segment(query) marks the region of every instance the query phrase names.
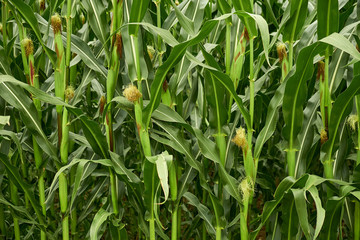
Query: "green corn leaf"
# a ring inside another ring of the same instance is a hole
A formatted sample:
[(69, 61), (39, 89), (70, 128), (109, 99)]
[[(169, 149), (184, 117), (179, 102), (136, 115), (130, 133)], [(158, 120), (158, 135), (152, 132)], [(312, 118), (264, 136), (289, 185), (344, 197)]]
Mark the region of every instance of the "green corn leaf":
[(81, 123), (85, 136), (95, 153), (104, 158), (105, 158), (109, 159), (110, 155), (109, 156), (108, 146), (105, 135), (102, 132), (98, 124), (92, 120), (90, 119), (79, 109), (68, 108), (68, 111), (77, 116)]
[(223, 0), (217, 0), (217, 4), (222, 14), (226, 14), (231, 12), (232, 8), (231, 10), (231, 7), (227, 1)]
[(164, 193), (164, 198), (165, 196), (164, 202), (166, 202), (168, 198), (169, 194), (169, 176), (168, 165), (171, 165), (173, 160), (173, 156), (168, 154), (168, 153), (169, 152), (165, 151), (164, 152), (155, 156), (147, 157), (147, 159), (151, 162), (156, 165), (156, 168), (160, 182), (162, 188)]
[[(0, 161), (4, 164), (8, 174), (14, 184), (20, 189), (22, 189), (27, 196), (38, 218), (38, 220), (41, 225), (45, 225), (45, 222), (43, 214), (41, 213), (41, 209), (39, 203), (35, 199), (34, 193), (32, 188), (29, 184), (24, 181), (22, 177), (19, 173), (17, 168), (12, 165), (11, 164), (7, 156), (1, 153), (0, 154)], [(44, 226), (40, 228), (44, 229)]]
[(323, 42), (333, 46), (349, 54), (354, 57), (356, 61), (359, 61), (360, 59), (360, 54), (352, 43), (346, 38), (342, 35), (338, 33), (332, 33), (332, 34), (326, 37), (319, 40), (321, 42)]
[[(250, 0), (236, 0), (232, 2), (236, 11), (243, 11), (250, 14), (253, 13), (253, 8), (252, 1)], [(245, 23), (245, 25), (248, 31), (250, 39), (251, 38), (253, 38), (257, 36), (257, 31), (256, 27), (255, 22), (253, 19), (245, 18), (241, 18)]]
[(93, 219), (93, 220), (90, 227), (90, 236), (91, 240), (95, 240), (100, 238), (102, 234), (101, 232), (100, 234), (101, 227), (106, 220), (107, 222), (108, 216), (109, 218), (112, 214), (112, 213), (107, 211), (102, 208), (100, 208)]
[(302, 128), (299, 134), (299, 145), (298, 147), (299, 151), (297, 152), (296, 159), (295, 172), (295, 176), (302, 176), (306, 171), (306, 166), (307, 154), (314, 140), (314, 123), (316, 119), (318, 107), (320, 103), (319, 92), (316, 92), (309, 100), (307, 106), (304, 111), (304, 119)]
[(283, 42), (288, 41), (291, 45), (295, 39), (296, 40), (303, 27), (304, 24), (307, 16), (307, 12), (308, 0), (294, 0), (290, 2), (290, 17), (286, 24), (284, 28), (283, 35)]
[(175, 12), (176, 15), (179, 22), (182, 27), (188, 34), (192, 36), (195, 35), (194, 24), (194, 22), (183, 14), (178, 8), (172, 0), (167, 0), (171, 5), (174, 8)]
[[(282, 224), (282, 228), (283, 238), (290, 239), (294, 239), (298, 232), (299, 228), (298, 229), (299, 221), (299, 215), (298, 217), (294, 199), (293, 194), (289, 193), (287, 193), (282, 200), (281, 210), (282, 214), (282, 220), (283, 220), (285, 224)], [(303, 211), (305, 211), (304, 208)]]
[(31, 132), (35, 137), (41, 148), (52, 158), (59, 163), (59, 160), (57, 156), (57, 152), (53, 144), (49, 142), (48, 138), (43, 131), (41, 127), (40, 121), (38, 118), (37, 110), (30, 99), (23, 91), (20, 87), (12, 85), (11, 83), (6, 82), (6, 79), (11, 78), (11, 77), (4, 75), (0, 75), (0, 96), (10, 104), (19, 110), (21, 116), (24, 123)]
[(212, 235), (215, 235), (215, 229), (213, 226), (212, 221), (213, 217), (210, 212), (210, 211), (207, 207), (200, 203), (199, 199), (193, 194), (189, 192), (184, 193), (184, 197), (190, 202), (188, 203), (195, 207), (196, 207), (200, 216), (205, 222)]
[(202, 40), (209, 34), (216, 23), (216, 21), (207, 21), (204, 25), (201, 31), (193, 38), (189, 40), (179, 44), (174, 47), (170, 55), (164, 63), (158, 69), (155, 74), (155, 78), (151, 86), (151, 98), (149, 103), (144, 110), (143, 119), (144, 124), (145, 122), (145, 127), (149, 126), (151, 116), (153, 112), (160, 103), (162, 86), (165, 79), (167, 73), (181, 58), (185, 53), (187, 47), (198, 44)]
[(301, 189), (291, 189), (292, 193), (293, 193), (296, 210), (299, 218), (300, 225), (307, 240), (308, 239), (312, 239), (312, 236), (311, 227), (308, 221), (308, 216), (306, 198), (306, 194), (305, 190)]
[(317, 11), (317, 17), (318, 21), (317, 30), (318, 38), (320, 39), (325, 37), (329, 35), (334, 32), (338, 32), (339, 22), (339, 13), (338, 0), (318, 0), (317, 3), (317, 9), (320, 11)]
[(10, 125), (10, 116), (0, 116), (0, 125)]
[(319, 237), (320, 240), (325, 240), (333, 239), (338, 233), (338, 228), (340, 221), (340, 217), (342, 213), (342, 210), (344, 202), (344, 197), (339, 197), (335, 196), (327, 201), (324, 225), (323, 226), (322, 230)]
[(324, 50), (324, 45), (314, 44), (309, 46), (302, 49), (299, 54), (296, 64), (296, 71), (287, 81), (285, 90), (284, 94), (283, 107), (283, 112), (284, 118), (286, 125), (283, 131), (285, 138), (291, 143), (295, 142), (297, 136), (301, 129), (303, 121), (303, 104), (306, 99), (307, 91), (306, 92), (307, 87), (306, 82), (312, 75), (313, 71), (313, 60), (314, 56)]
[[(234, 88), (234, 85), (232, 81), (229, 76), (217, 70), (208, 69), (207, 71), (209, 71), (216, 81), (219, 81), (230, 93), (234, 99), (239, 109), (242, 114), (248, 129), (251, 129), (250, 124), (250, 116), (248, 112), (243, 105), (241, 98), (238, 96)], [(216, 69), (218, 68), (218, 66), (214, 58), (208, 53), (202, 49), (203, 54), (208, 64), (212, 67)]]
[[(109, 37), (109, 26), (106, 18), (105, 9), (102, 2), (100, 0), (100, 2), (92, 0), (87, 0), (82, 2), (82, 3), (87, 11), (88, 19), (89, 19), (89, 23), (92, 29), (98, 38), (104, 46), (104, 50), (107, 52), (107, 56), (109, 56), (110, 55), (109, 50), (107, 44), (107, 40)], [(108, 61), (110, 60), (109, 58)]]
[[(236, 11), (236, 13), (239, 17), (240, 16), (247, 18), (252, 18), (258, 27), (261, 34), (262, 44), (264, 48), (264, 51), (265, 57), (269, 65), (270, 65), (268, 54), (269, 52), (269, 48), (270, 38), (269, 33), (268, 24), (264, 18), (261, 15), (248, 13), (249, 12), (240, 11)], [(252, 37), (256, 37), (257, 35), (257, 29), (256, 31), (256, 35), (253, 35)], [(252, 36), (250, 34), (249, 36), (250, 38)]]
[(316, 226), (314, 234), (314, 239), (318, 239), (317, 238), (324, 223), (325, 217), (325, 210), (322, 206), (321, 200), (319, 196), (319, 193), (316, 187), (314, 186), (313, 186), (308, 189), (308, 190), (314, 200), (316, 208), (317, 214), (316, 222)]
[(326, 154), (323, 159), (328, 159), (332, 157), (333, 150), (336, 140), (338, 137), (338, 131), (340, 124), (344, 119), (351, 111), (351, 105), (354, 97), (359, 93), (360, 87), (360, 75), (355, 76), (351, 83), (345, 91), (338, 96), (333, 106), (330, 118), (329, 133), (329, 138), (327, 142), (323, 145), (322, 149)]
[[(150, 2), (150, 0), (138, 0), (132, 2), (130, 16), (130, 23), (138, 23), (142, 21), (145, 15), (147, 9)], [(137, 36), (139, 27), (138, 25), (130, 25), (129, 28), (129, 34)], [(126, 1), (128, 0), (124, 0)]]
[(265, 125), (261, 131), (260, 132), (256, 140), (254, 152), (254, 157), (255, 159), (259, 159), (261, 152), (262, 148), (265, 143), (273, 134), (275, 130), (277, 122), (279, 118), (279, 114), (278, 111), (281, 105), (283, 100), (283, 96), (285, 89), (286, 81), (284, 81), (278, 88), (275, 93), (269, 104), (266, 119)]
[(261, 222), (257, 229), (252, 232), (250, 236), (250, 239), (254, 240), (261, 229), (267, 221), (271, 215), (276, 209), (276, 208), (283, 198), (286, 192), (294, 185), (295, 181), (292, 177), (288, 177), (281, 181), (281, 182), (277, 188), (274, 196), (274, 200), (269, 201), (265, 203), (262, 215), (261, 216)]

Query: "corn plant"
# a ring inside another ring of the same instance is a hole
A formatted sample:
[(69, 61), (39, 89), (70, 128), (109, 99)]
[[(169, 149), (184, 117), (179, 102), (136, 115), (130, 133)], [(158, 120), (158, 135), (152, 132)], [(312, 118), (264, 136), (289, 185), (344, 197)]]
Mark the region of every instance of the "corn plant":
[(186, 239), (360, 239), (360, 71), (360, 0), (62, 0), (1, 0), (0, 49), (0, 239), (167, 239), (171, 240)]

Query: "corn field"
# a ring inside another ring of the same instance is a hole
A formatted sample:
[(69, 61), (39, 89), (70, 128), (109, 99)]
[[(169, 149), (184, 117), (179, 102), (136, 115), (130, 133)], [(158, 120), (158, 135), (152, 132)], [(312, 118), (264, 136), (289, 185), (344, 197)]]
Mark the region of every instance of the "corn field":
[(65, 240), (98, 239), (233, 240), (360, 239), (360, 0), (51, 0), (0, 0), (0, 239), (61, 239)]

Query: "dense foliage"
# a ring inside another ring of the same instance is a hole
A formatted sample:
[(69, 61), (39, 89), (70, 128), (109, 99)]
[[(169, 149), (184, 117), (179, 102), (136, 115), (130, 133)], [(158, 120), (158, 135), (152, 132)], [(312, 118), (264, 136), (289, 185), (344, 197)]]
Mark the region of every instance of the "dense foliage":
[(217, 239), (360, 239), (360, 150), (360, 62), (360, 1), (350, 0), (71, 0), (1, 0), (0, 53), (0, 239)]

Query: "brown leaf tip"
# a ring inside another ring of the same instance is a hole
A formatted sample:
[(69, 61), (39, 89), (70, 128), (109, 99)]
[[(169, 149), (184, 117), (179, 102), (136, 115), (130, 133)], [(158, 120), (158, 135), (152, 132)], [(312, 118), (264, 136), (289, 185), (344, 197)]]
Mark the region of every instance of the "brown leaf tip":
[(103, 114), (104, 108), (106, 101), (105, 96), (101, 96), (100, 100), (99, 109), (100, 110), (100, 114)]
[(117, 48), (117, 51), (119, 58), (122, 58), (122, 37), (121, 33), (117, 33), (116, 35), (116, 39), (115, 44)]
[(318, 65), (317, 78), (318, 81), (321, 77), (322, 82), (323, 80), (324, 82), (324, 75), (325, 63), (323, 61), (319, 61), (317, 65)]
[(282, 62), (285, 57), (286, 60), (287, 56), (286, 45), (284, 43), (278, 42), (280, 43), (277, 43), (276, 47), (278, 56), (279, 58), (280, 63), (282, 63)]
[(45, 10), (45, 0), (40, 0), (39, 3), (40, 10), (43, 11)]
[(165, 79), (162, 86), (164, 92), (166, 92), (168, 88), (168, 83), (166, 79)]
[(26, 57), (27, 57), (31, 54), (33, 54), (34, 48), (32, 40), (28, 38), (26, 38), (22, 40), (22, 43), (25, 49)]
[(243, 33), (246, 40), (249, 41), (249, 34), (247, 29), (245, 26), (244, 31)]
[(245, 130), (244, 128), (240, 127), (241, 128), (237, 129), (235, 137), (232, 139), (232, 143), (233, 141), (237, 146), (242, 148), (243, 150), (247, 148), (248, 143), (247, 142)]
[(130, 84), (130, 85), (127, 86), (123, 92), (123, 94), (127, 99), (128, 100), (132, 102), (134, 102), (138, 101), (139, 98), (143, 96), (142, 95), (140, 91), (139, 91), (135, 85)]
[(60, 15), (56, 13), (56, 14), (51, 17), (51, 25), (53, 29), (55, 35), (56, 34), (61, 32), (61, 27), (62, 23)]

